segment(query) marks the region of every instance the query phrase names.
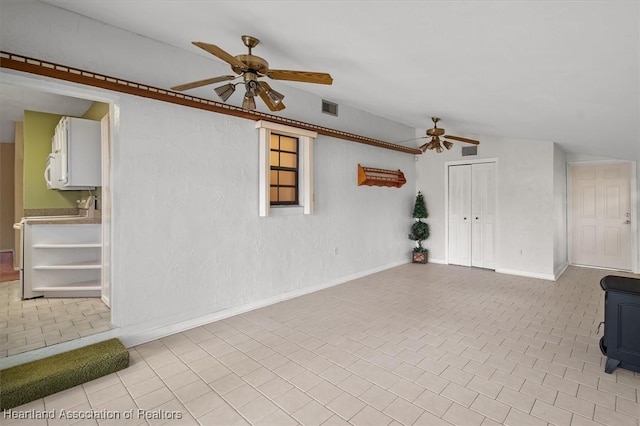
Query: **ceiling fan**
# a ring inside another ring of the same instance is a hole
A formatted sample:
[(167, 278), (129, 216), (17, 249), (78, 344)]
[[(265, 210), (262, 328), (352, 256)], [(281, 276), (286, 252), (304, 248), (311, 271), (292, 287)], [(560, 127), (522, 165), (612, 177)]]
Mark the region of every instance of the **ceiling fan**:
[[(448, 151), (453, 145), (453, 143), (446, 140), (441, 140), (441, 138), (454, 140), (475, 145), (479, 145), (479, 141), (467, 138), (445, 134), (445, 129), (439, 128), (438, 129), (437, 124), (440, 120), (440, 118), (432, 117), (434, 127), (426, 131), (426, 136), (410, 140), (422, 139), (427, 138), (431, 138), (430, 141), (420, 146), (419, 148), (423, 153), (427, 150), (434, 150), (439, 153), (443, 152), (445, 147)], [(409, 142), (408, 141), (401, 141), (403, 142)]]
[(275, 80), (284, 80), (331, 85), (333, 80), (330, 74), (317, 72), (270, 69), (267, 61), (262, 58), (252, 54), (252, 49), (259, 44), (259, 40), (252, 36), (244, 35), (240, 37), (248, 50), (248, 54), (232, 55), (215, 45), (202, 42), (191, 42), (196, 46), (210, 53), (231, 65), (231, 69), (238, 75), (226, 75), (192, 82), (172, 87), (172, 90), (182, 91), (220, 82), (232, 80), (242, 77), (243, 81), (236, 83), (228, 83), (214, 89), (222, 101), (226, 101), (234, 92), (238, 84), (244, 84), (245, 92), (242, 107), (249, 110), (256, 109), (255, 96), (259, 96), (271, 111), (279, 111), (285, 108), (283, 101), (284, 95), (272, 89), (267, 82), (258, 80), (261, 77), (268, 77)]

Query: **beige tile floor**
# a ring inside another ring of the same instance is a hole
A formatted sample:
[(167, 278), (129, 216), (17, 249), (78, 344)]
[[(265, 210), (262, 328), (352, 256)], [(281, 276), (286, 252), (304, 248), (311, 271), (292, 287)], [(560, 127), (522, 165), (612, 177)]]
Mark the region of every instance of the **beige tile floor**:
[(11, 281), (0, 283), (0, 359), (9, 356), (106, 331), (112, 328), (110, 324), (110, 309), (98, 298), (39, 298), (27, 300), (22, 300), (20, 296), (20, 281)]
[[(603, 318), (603, 293), (598, 284), (607, 271), (570, 267), (557, 283), (519, 277), (464, 267), (408, 264), (340, 285), (131, 348), (130, 368), (19, 407), (14, 410), (68, 410), (72, 413), (90, 412), (121, 419), (74, 421), (62, 419), (31, 421), (30, 425), (98, 424), (167, 425), (383, 425), (582, 425), (638, 426), (640, 375), (621, 369), (605, 375), (595, 327)], [(4, 419), (7, 426), (24, 424)], [(121, 420), (131, 412), (131, 421)], [(144, 416), (165, 417), (153, 420)]]

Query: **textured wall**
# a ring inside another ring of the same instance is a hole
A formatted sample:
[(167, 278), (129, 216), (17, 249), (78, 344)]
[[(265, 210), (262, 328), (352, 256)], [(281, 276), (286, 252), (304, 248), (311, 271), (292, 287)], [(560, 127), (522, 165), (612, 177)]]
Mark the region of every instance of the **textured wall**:
[(555, 229), (553, 213), (554, 206), (553, 177), (553, 143), (549, 142), (523, 140), (483, 136), (476, 138), (481, 141), (477, 156), (461, 157), (461, 143), (456, 143), (452, 149), (439, 154), (429, 151), (419, 158), (417, 173), (417, 189), (424, 192), (430, 215), (429, 219), (431, 236), (425, 245), (430, 249), (430, 257), (445, 260), (445, 162), (494, 158), (498, 158), (498, 213), (495, 245), (496, 249), (496, 270), (535, 276), (553, 276), (554, 266), (554, 235)]
[[(112, 157), (113, 220), (112, 225), (112, 319), (118, 325), (144, 333), (146, 327), (158, 327), (328, 283), (409, 260), (412, 244), (407, 238), (414, 193), (415, 167), (414, 156), (321, 136), (315, 141), (315, 214), (308, 216), (281, 216), (262, 218), (258, 216), (258, 135), (253, 121), (236, 118), (126, 95), (114, 94)], [(163, 87), (217, 73), (228, 72), (219, 62), (188, 53), (40, 3), (24, 2), (3, 5), (1, 49)], [(341, 105), (339, 118), (320, 113), (320, 99), (292, 87), (277, 88), (286, 94), (287, 108), (280, 115), (386, 140), (401, 140), (413, 137), (414, 129)], [(408, 183), (401, 189), (356, 186), (356, 164), (404, 170)]]

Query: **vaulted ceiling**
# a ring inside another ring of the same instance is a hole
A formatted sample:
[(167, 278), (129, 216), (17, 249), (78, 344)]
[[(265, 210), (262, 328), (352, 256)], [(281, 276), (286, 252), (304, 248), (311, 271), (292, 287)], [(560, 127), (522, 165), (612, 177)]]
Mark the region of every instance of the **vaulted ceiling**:
[[(288, 84), (339, 104), (344, 104), (421, 129), (431, 127), (429, 116), (441, 116), (443, 126), (461, 136), (498, 136), (557, 142), (567, 151), (619, 158), (640, 160), (640, 2), (634, 1), (217, 1), (108, 1), (44, 0), (48, 3), (205, 57), (222, 65), (219, 59), (190, 44), (192, 40), (213, 43), (234, 55), (247, 52), (239, 37), (246, 33), (262, 40), (254, 53), (267, 59), (273, 68), (330, 72), (335, 82), (330, 86), (290, 82), (268, 82), (284, 93)], [(180, 83), (221, 74), (193, 76), (186, 72)], [(208, 98), (218, 100), (209, 87)]]

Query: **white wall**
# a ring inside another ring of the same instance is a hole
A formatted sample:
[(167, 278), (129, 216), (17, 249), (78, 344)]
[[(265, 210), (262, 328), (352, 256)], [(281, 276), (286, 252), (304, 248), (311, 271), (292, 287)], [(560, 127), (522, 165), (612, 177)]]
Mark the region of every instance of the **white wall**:
[[(128, 95), (118, 95), (119, 118), (113, 123), (112, 160), (113, 217), (112, 230), (112, 319), (122, 330), (145, 334), (153, 327), (161, 327), (286, 294), (332, 283), (409, 261), (412, 244), (407, 238), (414, 198), (415, 165), (413, 156), (322, 136), (315, 141), (315, 213), (310, 216), (258, 217), (258, 137), (253, 121), (188, 108)], [(32, 2), (10, 2), (2, 5), (1, 49), (162, 87), (227, 71), (218, 61), (208, 60), (46, 5)], [(414, 135), (414, 129), (340, 105), (340, 118), (320, 114), (320, 99), (290, 87), (278, 87), (286, 96), (287, 108), (280, 115), (386, 140), (408, 139)], [(356, 164), (403, 170), (409, 183), (400, 189), (356, 186)]]
[(446, 259), (445, 246), (445, 163), (452, 161), (498, 158), (498, 212), (496, 238), (496, 271), (546, 278), (554, 277), (554, 251), (556, 244), (554, 234), (557, 229), (554, 208), (557, 204), (554, 200), (554, 146), (551, 142), (484, 136), (476, 138), (481, 141), (477, 156), (461, 157), (461, 143), (456, 143), (453, 148), (440, 154), (430, 151), (419, 157), (417, 172), (417, 190), (423, 191), (430, 215), (429, 219), (431, 235), (425, 246), (430, 250), (430, 257), (440, 261)]

